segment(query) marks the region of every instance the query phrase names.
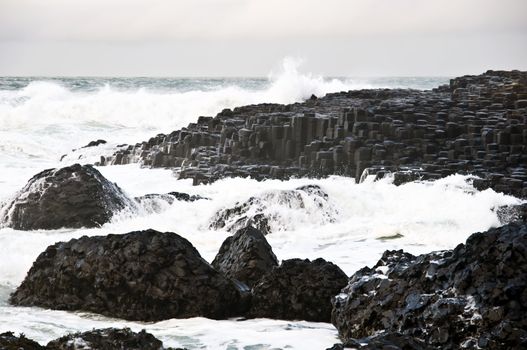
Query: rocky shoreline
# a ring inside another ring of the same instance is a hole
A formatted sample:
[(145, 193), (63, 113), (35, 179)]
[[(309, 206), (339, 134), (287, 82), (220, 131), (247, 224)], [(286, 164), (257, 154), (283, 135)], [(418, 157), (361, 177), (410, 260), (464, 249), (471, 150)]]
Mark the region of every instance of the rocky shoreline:
[(250, 105), (222, 111), (214, 117), (199, 117), (197, 122), (166, 135), (161, 134), (134, 145), (123, 145), (113, 156), (102, 157), (98, 165), (139, 163), (147, 167), (173, 168), (179, 178), (192, 178), (195, 184), (211, 182), (224, 177), (241, 176), (259, 179), (300, 177), (305, 176), (318, 177), (336, 174), (354, 177), (358, 181), (366, 174), (381, 176), (394, 172), (396, 184), (419, 179), (436, 179), (456, 173), (477, 175), (474, 185), (479, 189), (488, 188), (527, 199), (527, 72), (513, 71), (489, 71), (481, 75), (460, 77), (451, 80), (450, 84), (427, 91), (396, 89), (377, 89), (332, 93), (320, 98), (313, 97), (305, 102), (287, 105), (271, 104)]
[[(35, 306), (55, 310), (86, 311), (127, 320), (151, 322), (176, 318), (205, 317), (214, 319), (255, 318), (333, 322), (343, 343), (334, 345), (332, 349), (490, 349), (527, 347), (527, 322), (523, 316), (527, 310), (527, 205), (496, 209), (506, 225), (475, 234), (454, 249), (415, 256), (402, 251), (386, 251), (374, 267), (365, 267), (348, 277), (337, 265), (323, 259), (306, 260), (302, 257), (279, 261), (265, 237), (273, 232), (273, 222), (280, 220), (264, 210), (275, 201), (297, 211), (311, 205), (317, 209), (323, 222), (332, 222), (339, 212), (329, 204), (328, 195), (318, 185), (306, 185), (293, 189), (260, 194), (218, 211), (210, 221), (210, 228), (231, 232), (212, 262), (206, 261), (189, 241), (175, 233), (147, 230), (78, 238), (48, 246), (36, 259), (24, 280), (8, 300), (15, 306)], [(482, 75), (461, 77), (431, 91), (393, 89), (340, 92), (290, 105), (264, 104), (224, 110), (215, 117), (202, 117), (186, 128), (117, 150), (113, 156), (103, 157), (97, 165), (139, 163), (146, 167), (171, 167), (179, 178), (192, 178), (195, 185), (231, 176), (249, 176), (257, 179), (324, 176), (336, 174), (354, 177), (358, 181), (368, 174), (380, 178), (391, 175), (396, 186), (414, 180), (433, 180), (456, 173), (476, 175), (472, 183), (477, 190), (489, 189), (527, 199), (527, 72), (489, 71)], [(207, 201), (204, 197), (175, 192), (130, 198), (92, 166), (76, 164), (59, 169), (48, 169), (34, 176), (11, 200), (0, 208), (0, 224), (18, 230), (99, 227), (124, 210), (133, 216), (141, 206), (157, 210), (158, 201)], [(110, 328), (69, 335), (42, 345), (9, 332), (0, 334), (0, 349), (163, 349), (163, 344), (149, 333)], [(103, 143), (99, 140), (88, 147)]]
[[(355, 348), (374, 349), (441, 349), (522, 348), (527, 346), (527, 322), (523, 316), (527, 310), (527, 223), (517, 222), (471, 235), (466, 242), (453, 249), (416, 256), (401, 251), (386, 251), (375, 266), (362, 268), (349, 278), (335, 265), (322, 259), (312, 261), (297, 259), (285, 260), (279, 265), (263, 234), (254, 228), (242, 229), (224, 242), (212, 265), (203, 260), (189, 242), (173, 233), (163, 233), (152, 230), (125, 234), (81, 238), (50, 246), (37, 259), (23, 282), (11, 296), (10, 302), (16, 305), (97, 312), (108, 316), (147, 321), (202, 316), (222, 319), (235, 316), (247, 318), (259, 317), (327, 322), (331, 319), (344, 343), (335, 345), (333, 349)], [(0, 345), (8, 349), (42, 349), (24, 338), (5, 333), (0, 338)], [(136, 337), (128, 331), (112, 330), (94, 338), (102, 343), (115, 332), (128, 332), (128, 336)], [(76, 347), (52, 347), (55, 341), (49, 343), (46, 348), (71, 349)], [(162, 349), (160, 342), (154, 347), (138, 347), (138, 349)], [(122, 347), (94, 347), (96, 349), (117, 349)]]

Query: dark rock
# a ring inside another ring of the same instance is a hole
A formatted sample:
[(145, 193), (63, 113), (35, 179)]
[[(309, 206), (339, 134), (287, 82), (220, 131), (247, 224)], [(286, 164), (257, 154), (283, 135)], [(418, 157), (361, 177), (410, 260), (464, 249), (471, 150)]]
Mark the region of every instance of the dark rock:
[(42, 350), (47, 349), (38, 343), (32, 340), (27, 338), (21, 333), (18, 337), (12, 332), (6, 332), (0, 334), (0, 350)]
[(351, 277), (349, 283), (333, 300), (332, 322), (337, 328), (342, 339), (365, 338), (383, 332), (391, 336), (396, 333), (438, 349), (477, 348), (483, 346), (490, 348), (525, 348), (527, 344), (527, 321), (524, 316), (527, 311), (527, 225), (515, 223), (470, 236), (465, 245), (460, 245), (453, 250), (436, 252), (416, 257), (401, 251), (387, 251), (374, 267), (361, 269)]
[[(132, 149), (116, 149), (114, 155), (101, 159), (100, 165), (121, 164), (125, 162), (138, 162), (145, 166), (173, 168), (178, 178), (191, 178), (196, 185), (215, 181), (227, 177), (249, 177), (259, 180), (272, 178), (281, 179), (306, 176), (322, 177), (334, 174), (354, 177), (358, 181), (365, 168), (391, 166), (397, 169), (407, 166), (422, 168), (422, 174), (433, 173), (433, 179), (456, 173), (466, 174), (479, 173), (482, 179), (495, 172), (510, 180), (489, 183), (494, 190), (517, 196), (527, 196), (527, 182), (524, 177), (512, 179), (517, 167), (527, 165), (527, 121), (525, 117), (527, 89), (527, 72), (513, 71), (488, 71), (480, 75), (454, 78), (451, 83), (428, 91), (405, 89), (374, 89), (332, 93), (291, 105), (265, 104), (244, 106), (220, 112), (214, 117), (200, 117), (197, 121), (168, 135), (158, 135)], [(415, 180), (411, 176), (397, 175), (402, 182)], [(438, 166), (445, 171), (431, 171)]]
[(45, 170), (31, 178), (25, 186), (19, 191), (14, 199), (2, 207), (0, 214), (1, 221), (6, 225), (15, 229), (23, 230), (46, 229), (93, 227), (98, 227), (109, 221), (115, 213), (126, 208), (131, 210), (135, 209), (135, 203), (127, 197), (119, 187), (105, 178), (93, 166), (76, 164), (65, 168)]
[(155, 212), (158, 212), (162, 210), (162, 202), (170, 205), (177, 201), (182, 201), (191, 202), (199, 200), (207, 200), (209, 199), (198, 195), (190, 195), (186, 193), (178, 192), (170, 192), (165, 194), (149, 194), (134, 198), (139, 204), (145, 208), (148, 208)]
[(149, 333), (143, 330), (138, 333), (133, 332), (128, 328), (121, 329), (111, 328), (106, 329), (100, 329), (79, 333), (70, 334), (54, 340), (47, 344), (46, 349), (53, 350), (73, 350), (88, 349), (115, 350), (119, 349), (134, 350), (164, 350), (162, 342)]
[(210, 266), (199, 254), (190, 242), (174, 233), (163, 233), (152, 230), (131, 232), (127, 234), (90, 237), (86, 236), (50, 246), (38, 257), (22, 283), (12, 295), (10, 301), (13, 305), (34, 306), (55, 309), (88, 311), (131, 320), (154, 321), (172, 318), (184, 318), (200, 316), (218, 319), (236, 315), (239, 291), (233, 282), (227, 279)]
[(265, 192), (258, 196), (251, 197), (246, 201), (242, 203), (236, 203), (234, 207), (223, 209), (217, 212), (211, 220), (210, 229), (225, 229), (231, 233), (248, 226), (252, 226), (259, 230), (264, 234), (268, 234), (272, 232), (271, 222), (275, 225), (287, 224), (286, 220), (282, 218), (279, 210), (276, 210), (277, 207), (288, 209), (308, 210), (307, 208), (315, 208), (317, 213), (320, 217), (321, 222), (333, 222), (338, 214), (337, 210), (331, 205), (328, 199), (328, 195), (318, 185), (310, 185), (300, 187), (294, 190), (277, 190)]
[(238, 230), (234, 235), (227, 238), (222, 245), (212, 264), (212, 266), (229, 278), (235, 279), (251, 287), (266, 273), (270, 271), (273, 267), (278, 266), (278, 261), (262, 232), (252, 227), (248, 227)]
[(279, 267), (275, 267), (261, 278), (259, 282), (253, 287), (252, 305), (249, 313), (250, 317), (258, 318), (263, 317), (276, 319), (301, 320), (320, 322), (329, 322), (331, 315), (331, 299), (348, 281), (347, 277), (338, 266), (319, 258), (313, 261), (297, 259), (284, 260)]
[(105, 140), (99, 139), (98, 140), (89, 142), (88, 144), (80, 148), (85, 148), (98, 146), (102, 144), (106, 144), (107, 142)]

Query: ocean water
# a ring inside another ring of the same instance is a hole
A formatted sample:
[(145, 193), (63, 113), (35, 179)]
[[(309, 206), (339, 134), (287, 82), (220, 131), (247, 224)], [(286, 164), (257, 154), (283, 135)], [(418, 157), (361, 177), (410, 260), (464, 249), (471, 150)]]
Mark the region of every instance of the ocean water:
[[(129, 322), (81, 312), (68, 312), (9, 306), (7, 298), (21, 282), (34, 260), (48, 245), (84, 235), (102, 235), (150, 228), (178, 233), (192, 242), (206, 260), (211, 262), (228, 232), (209, 230), (209, 222), (216, 211), (259, 194), (315, 183), (328, 193), (333, 221), (324, 220), (324, 214), (312, 206), (293, 210), (278, 202), (269, 202), (266, 210), (277, 218), (273, 225), (275, 232), (266, 236), (279, 259), (322, 257), (337, 264), (349, 275), (363, 266), (374, 264), (385, 249), (403, 249), (415, 254), (455, 247), (471, 234), (500, 224), (494, 210), (499, 206), (520, 203), (518, 199), (488, 190), (480, 192), (474, 189), (469, 176), (456, 175), (433, 182), (410, 183), (397, 187), (387, 178), (375, 183), (369, 179), (359, 185), (345, 177), (258, 182), (244, 178), (224, 179), (213, 184), (193, 187), (190, 180), (176, 180), (171, 171), (162, 169), (142, 169), (136, 165), (99, 167), (103, 175), (117, 183), (131, 196), (176, 191), (202, 195), (211, 199), (192, 202), (159, 203), (159, 210), (143, 207), (139, 214), (121, 213), (103, 227), (95, 229), (36, 231), (19, 231), (0, 227), (0, 332), (9, 330), (22, 333), (42, 343), (74, 331), (85, 331), (94, 328), (127, 326), (137, 331), (145, 329), (163, 340), (167, 346), (182, 346), (191, 349), (323, 349), (337, 342), (337, 333), (332, 324), (262, 319), (217, 321), (198, 318), (151, 323)], [(109, 143), (85, 151), (88, 160), (107, 153), (117, 144), (139, 142), (161, 132), (166, 133), (187, 125), (201, 115), (213, 115), (225, 108), (261, 102), (292, 103), (316, 95), (345, 90), (376, 87), (393, 87), (429, 89), (448, 82), (448, 78), (325, 78), (299, 72), (295, 66), (285, 64), (282, 72), (266, 78), (185, 79), (171, 78), (26, 78), (0, 77), (0, 202), (8, 200), (36, 173), (46, 168), (64, 166), (77, 161), (68, 156), (60, 163), (61, 156), (96, 139), (105, 139)]]

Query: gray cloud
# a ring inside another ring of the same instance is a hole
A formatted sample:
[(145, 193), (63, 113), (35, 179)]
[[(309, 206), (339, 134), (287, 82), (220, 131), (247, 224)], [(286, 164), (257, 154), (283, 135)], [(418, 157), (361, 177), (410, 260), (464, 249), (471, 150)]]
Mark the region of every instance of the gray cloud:
[(452, 75), (462, 73), (477, 73), (486, 68), (512, 68), (527, 69), (527, 22), (524, 17), (527, 12), (527, 1), (521, 0), (310, 0), (148, 0), (0, 0), (0, 53), (0, 74), (53, 75), (263, 75), (285, 55), (304, 57), (307, 61), (306, 69), (333, 75)]

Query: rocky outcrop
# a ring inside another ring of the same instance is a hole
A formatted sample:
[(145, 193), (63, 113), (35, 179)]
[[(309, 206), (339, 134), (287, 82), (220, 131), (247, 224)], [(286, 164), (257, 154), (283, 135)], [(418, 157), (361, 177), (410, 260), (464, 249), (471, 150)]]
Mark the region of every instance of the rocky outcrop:
[(42, 350), (47, 349), (34, 341), (25, 337), (22, 333), (18, 337), (12, 332), (5, 332), (0, 334), (0, 350)]
[(107, 328), (80, 333), (70, 334), (52, 341), (48, 343), (47, 348), (50, 349), (63, 350), (86, 349), (113, 349), (158, 350), (163, 349), (162, 342), (157, 339), (152, 335), (144, 331), (136, 333), (127, 328), (123, 329)]
[(475, 174), (481, 177), (477, 184), (481, 188), (492, 188), (497, 191), (527, 198), (527, 72), (513, 71), (489, 71), (477, 76), (465, 76), (452, 79), (449, 84), (429, 91), (398, 89), (359, 90), (329, 94), (323, 97), (289, 105), (269, 104), (252, 105), (223, 110), (214, 117), (201, 117), (187, 127), (167, 135), (161, 134), (146, 141), (118, 149), (113, 156), (102, 157), (100, 165), (139, 163), (147, 167), (173, 167), (180, 178), (192, 178), (195, 184), (210, 182), (224, 177), (249, 176), (258, 179), (275, 178), (284, 179), (294, 176), (325, 176), (331, 174), (353, 176), (358, 181), (365, 170), (384, 172), (398, 172), (404, 170), (398, 177), (403, 182), (409, 180), (407, 169), (419, 169), (411, 178), (434, 179), (456, 173)]
[(70, 228), (91, 227), (98, 227), (109, 221), (115, 213), (126, 208), (131, 210), (135, 209), (135, 202), (129, 199), (117, 185), (107, 180), (93, 166), (76, 164), (65, 168), (45, 170), (31, 178), (27, 184), (16, 194), (15, 198), (1, 208), (0, 213), (0, 219), (3, 224), (12, 228), (22, 230)]
[(212, 266), (229, 278), (235, 279), (251, 287), (266, 273), (270, 271), (273, 267), (278, 266), (278, 261), (264, 235), (258, 230), (250, 226), (237, 231), (234, 235), (227, 238), (223, 243), (218, 253), (212, 262)]
[(77, 350), (102, 349), (111, 350), (115, 349), (138, 350), (164, 350), (163, 343), (151, 334), (143, 330), (138, 333), (132, 331), (128, 328), (121, 329), (111, 328), (105, 329), (98, 329), (86, 332), (70, 334), (54, 340), (47, 344), (46, 349), (51, 350)]
[(152, 230), (116, 235), (86, 237), (58, 243), (48, 247), (36, 260), (22, 283), (12, 295), (10, 299), (11, 304), (66, 310), (82, 310), (130, 320), (153, 321), (174, 318), (184, 318), (200, 316), (217, 319), (225, 318), (237, 314), (239, 292), (234, 283), (220, 274), (204, 260), (190, 242), (174, 233), (163, 233)]
[(119, 329), (115, 328), (109, 328), (105, 329), (95, 329), (91, 331), (69, 334), (60, 338), (50, 341), (47, 346), (43, 346), (34, 341), (27, 338), (22, 334), (17, 337), (11, 332), (7, 332), (0, 334), (0, 350), (90, 350), (94, 349), (107, 350), (119, 350), (123, 349), (130, 350), (185, 350), (183, 349), (164, 348), (163, 343), (152, 335), (144, 330), (137, 333), (132, 331), (128, 328)]
[(275, 267), (261, 278), (252, 290), (252, 304), (249, 313), (249, 317), (263, 317), (276, 319), (301, 320), (320, 322), (329, 322), (331, 317), (331, 298), (335, 295), (346, 285), (348, 278), (338, 266), (319, 258), (313, 261), (297, 259), (284, 260), (279, 267)]
[(273, 228), (284, 229), (291, 229), (289, 218), (283, 217), (283, 213), (292, 210), (297, 212), (302, 211), (308, 216), (317, 216), (319, 223), (332, 222), (338, 217), (338, 212), (328, 200), (328, 196), (318, 185), (306, 185), (293, 190), (280, 190), (268, 191), (256, 196), (250, 197), (247, 201), (240, 203), (236, 203), (233, 207), (223, 209), (218, 211), (211, 220), (210, 229), (224, 229), (230, 232), (234, 232), (248, 226), (253, 226), (265, 234), (271, 233)]
[(387, 251), (373, 268), (363, 268), (352, 276), (349, 283), (333, 300), (332, 321), (343, 340), (368, 337), (383, 331), (389, 335), (398, 333), (405, 338), (410, 337), (435, 349), (480, 348), (523, 348), (527, 346), (527, 320), (525, 316), (527, 309), (527, 227), (524, 223), (514, 223), (482, 233), (473, 234), (464, 245), (460, 245), (453, 250), (436, 252), (415, 257), (401, 251)]
[(161, 212), (165, 210), (176, 201), (193, 202), (199, 200), (207, 200), (209, 199), (198, 195), (190, 195), (186, 193), (178, 192), (170, 192), (165, 194), (148, 194), (134, 198), (137, 203), (144, 209), (148, 212)]

